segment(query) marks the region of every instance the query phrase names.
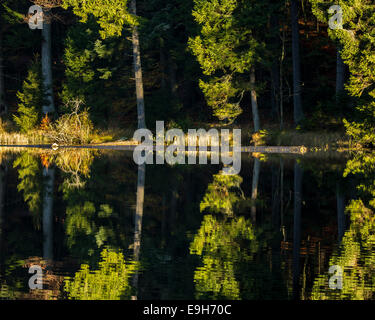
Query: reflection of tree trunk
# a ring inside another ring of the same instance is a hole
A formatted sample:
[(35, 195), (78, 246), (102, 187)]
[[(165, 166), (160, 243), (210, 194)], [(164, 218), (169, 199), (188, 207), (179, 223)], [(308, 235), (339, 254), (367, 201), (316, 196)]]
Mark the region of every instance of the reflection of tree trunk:
[(341, 240), (344, 234), (345, 228), (345, 208), (344, 197), (340, 189), (340, 187), (338, 183), (337, 184), (336, 189), (337, 207), (338, 235), (338, 239), (340, 243), (341, 241)]
[(176, 225), (177, 215), (177, 211), (178, 193), (178, 188), (177, 181), (174, 181), (172, 185), (171, 195), (170, 206), (170, 217), (169, 221), (170, 225), (169, 226), (170, 230)]
[(299, 299), (299, 285), (300, 263), (300, 253), (301, 231), (301, 220), (302, 188), (303, 170), (296, 161), (294, 169), (294, 215), (293, 238), (293, 295), (294, 299)]
[(258, 194), (258, 188), (260, 169), (260, 161), (258, 158), (254, 158), (253, 172), (252, 183), (252, 189), (251, 198), (252, 202), (251, 207), (251, 217), (253, 222), (255, 223), (256, 221), (256, 201)]
[(2, 249), (3, 230), (4, 224), (4, 214), (5, 199), (6, 179), (6, 172), (7, 168), (2, 165), (0, 165), (0, 252), (3, 252)]
[(52, 113), (55, 111), (53, 95), (52, 67), (52, 62), (51, 39), (51, 18), (50, 9), (43, 9), (44, 13), (44, 19), (42, 33), (42, 54), (41, 58), (42, 62), (42, 67), (43, 85), (45, 92), (45, 102), (43, 106), (43, 113)]
[(280, 224), (283, 232), (284, 240), (285, 242), (284, 225), (284, 205), (283, 207), (284, 201), (284, 162), (283, 158), (280, 158)]
[(55, 172), (54, 168), (43, 168), (44, 185), (43, 206), (43, 255), (45, 259), (49, 260), (53, 260), (53, 191)]
[(274, 226), (276, 231), (279, 232), (280, 230), (280, 177), (280, 166), (276, 166), (274, 163), (272, 166), (272, 222)]
[[(136, 85), (137, 110), (138, 120), (138, 128), (146, 128), (145, 119), (145, 113), (144, 96), (142, 72), (139, 37), (138, 28), (134, 25), (132, 32), (133, 59), (134, 66), (134, 70)], [(136, 15), (136, 0), (131, 0), (130, 7), (132, 15)]]
[[(145, 164), (138, 166), (137, 192), (136, 206), (135, 219), (134, 244), (134, 261), (139, 262), (141, 239), (142, 223), (144, 203), (144, 195), (145, 181), (146, 165)], [(136, 271), (134, 275), (132, 280), (132, 284), (136, 291), (137, 292), (135, 296), (132, 296), (132, 300), (137, 300), (138, 292), (138, 271)]]
[(296, 126), (304, 118), (303, 114), (301, 98), (301, 89), (300, 60), (299, 37), (298, 12), (298, 0), (291, 0), (291, 8), (292, 30), (292, 39), (293, 73), (293, 84), (294, 90), (293, 94), (294, 102), (294, 122)]

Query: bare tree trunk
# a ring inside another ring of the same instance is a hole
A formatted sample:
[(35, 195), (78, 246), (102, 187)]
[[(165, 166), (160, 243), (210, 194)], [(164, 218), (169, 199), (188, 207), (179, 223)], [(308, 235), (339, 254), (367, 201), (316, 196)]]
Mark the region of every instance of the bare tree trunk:
[[(135, 217), (134, 245), (133, 247), (134, 253), (134, 261), (138, 262), (139, 261), (141, 241), (142, 221), (143, 216), (144, 200), (145, 177), (146, 169), (146, 165), (145, 164), (138, 166), (137, 190), (136, 208)], [(137, 293), (130, 298), (133, 300), (137, 300), (138, 294), (138, 279), (139, 275), (137, 270), (133, 276), (132, 284), (135, 289)]]
[[(135, 78), (136, 86), (137, 108), (138, 124), (138, 128), (146, 128), (145, 119), (145, 114), (144, 93), (143, 86), (142, 71), (140, 51), (139, 35), (137, 26), (134, 26), (132, 32), (133, 57), (134, 69)], [(130, 7), (132, 15), (136, 15), (136, 0), (131, 0)]]
[(164, 39), (162, 38), (160, 38), (160, 63), (161, 81), (161, 87), (164, 91), (166, 87), (166, 82), (165, 78), (166, 74), (165, 70), (166, 68), (166, 61), (164, 49)]
[(43, 255), (46, 260), (53, 260), (53, 191), (55, 172), (54, 168), (43, 168), (44, 185), (43, 204)]
[[(279, 106), (280, 74), (280, 69), (278, 57), (275, 56), (271, 68), (271, 101), (272, 119), (279, 119)], [(279, 22), (277, 17), (274, 13), (270, 18), (272, 37), (273, 49), (275, 52), (279, 52), (280, 45), (279, 30)]]
[(258, 132), (260, 129), (260, 122), (258, 108), (257, 98), (257, 94), (255, 88), (255, 81), (256, 83), (255, 74), (255, 69), (253, 68), (252, 67), (250, 75), (251, 95), (251, 101), (253, 118), (254, 128), (254, 132)]
[(301, 83), (300, 60), (299, 37), (298, 12), (298, 4), (297, 0), (291, 0), (291, 9), (292, 31), (292, 46), (293, 68), (293, 87), (294, 93), (293, 91), (294, 111), (294, 121), (295, 125), (299, 124), (304, 117), (302, 108), (301, 95)]
[(280, 129), (282, 130), (284, 127), (284, 108), (283, 101), (284, 103), (283, 94), (283, 64), (285, 57), (285, 31), (283, 26), (281, 44), (282, 42), (282, 47), (280, 63), (279, 65), (280, 69), (279, 74), (280, 78), (279, 85), (279, 90), (280, 112)]
[(43, 8), (44, 15), (43, 18), (42, 41), (42, 53), (41, 57), (42, 67), (43, 87), (44, 93), (44, 99), (45, 101), (42, 108), (42, 112), (45, 114), (55, 112), (54, 100), (53, 95), (53, 89), (52, 66), (52, 62), (51, 39), (51, 26), (52, 22), (51, 15), (51, 9), (47, 8)]
[(342, 59), (341, 55), (341, 51), (339, 47), (337, 49), (336, 70), (336, 104), (339, 109), (342, 116), (342, 106), (340, 103), (340, 99), (343, 95), (344, 91), (345, 79), (345, 65)]
[(294, 168), (294, 214), (293, 237), (293, 295), (294, 299), (299, 299), (299, 292), (300, 284), (299, 286), (300, 264), (300, 253), (301, 231), (301, 217), (302, 195), (302, 187), (303, 171), (296, 160)]
[(2, 40), (3, 34), (4, 33), (0, 32), (0, 114), (2, 115), (6, 115), (8, 112), (7, 103), (6, 105), (5, 96), (5, 91), (4, 72), (3, 57), (3, 53)]
[(256, 201), (258, 194), (259, 175), (260, 173), (260, 161), (258, 158), (254, 158), (253, 172), (252, 183), (252, 187), (251, 198), (252, 202), (251, 207), (251, 217), (254, 224), (256, 221)]
[(337, 49), (336, 70), (336, 94), (340, 94), (343, 90), (344, 92), (345, 74), (345, 65), (341, 57), (341, 53), (339, 48)]
[(168, 66), (169, 80), (170, 88), (172, 96), (176, 96), (177, 90), (177, 82), (176, 77), (177, 67), (173, 59), (173, 56), (172, 58), (169, 52), (168, 54)]

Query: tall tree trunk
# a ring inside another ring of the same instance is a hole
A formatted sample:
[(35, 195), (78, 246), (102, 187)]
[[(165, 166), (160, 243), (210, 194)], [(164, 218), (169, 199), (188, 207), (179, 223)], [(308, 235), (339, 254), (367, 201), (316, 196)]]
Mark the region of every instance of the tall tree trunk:
[(42, 41), (42, 53), (41, 57), (42, 63), (42, 73), (43, 81), (44, 99), (45, 101), (42, 108), (42, 112), (45, 114), (55, 112), (53, 93), (52, 62), (51, 39), (51, 26), (52, 24), (51, 9), (47, 8), (43, 8), (43, 18)]
[[(279, 63), (278, 56), (274, 56), (271, 68), (271, 111), (273, 119), (279, 119), (279, 101), (280, 79), (280, 68)], [(271, 27), (271, 31), (273, 35), (272, 38), (273, 48), (274, 52), (279, 52), (280, 47), (279, 28), (279, 22), (277, 17), (274, 13), (270, 19)]]
[(254, 158), (253, 172), (252, 183), (252, 187), (251, 198), (252, 202), (251, 207), (251, 217), (254, 224), (256, 221), (256, 201), (258, 194), (259, 175), (260, 173), (260, 161), (258, 158)]
[(280, 67), (279, 76), (279, 91), (280, 111), (280, 129), (282, 130), (284, 127), (284, 106), (283, 101), (284, 103), (283, 88), (283, 65), (285, 57), (285, 28), (283, 27), (281, 42), (282, 47), (281, 48), (281, 57), (279, 67)]
[(253, 117), (254, 128), (254, 132), (258, 132), (260, 129), (260, 122), (258, 108), (257, 98), (257, 94), (255, 88), (255, 81), (256, 83), (255, 74), (255, 70), (253, 67), (251, 70), (250, 76), (251, 96), (252, 113)]
[(298, 12), (298, 4), (297, 0), (291, 0), (291, 10), (292, 32), (292, 47), (293, 69), (293, 90), (294, 112), (294, 121), (295, 125), (299, 124), (301, 120), (302, 120), (304, 116), (302, 107), (301, 96), (301, 83), (300, 60), (299, 37)]
[[(146, 166), (147, 165), (143, 164), (138, 166), (137, 189), (136, 209), (135, 216), (135, 220), (134, 243), (133, 247), (134, 253), (134, 261), (137, 262), (139, 261), (141, 241), (142, 224), (144, 204), (145, 175), (146, 171)], [(133, 276), (132, 280), (132, 284), (136, 291), (136, 295), (132, 296), (131, 300), (137, 300), (138, 294), (138, 279), (139, 275), (137, 270)]]
[(337, 212), (338, 232), (338, 239), (340, 243), (344, 234), (345, 230), (345, 202), (344, 197), (340, 188), (339, 183), (337, 183), (336, 190), (337, 208)]
[(52, 168), (43, 168), (44, 185), (43, 204), (43, 255), (46, 260), (53, 260), (53, 190), (55, 174), (55, 170)]
[[(136, 85), (137, 110), (138, 124), (138, 128), (146, 128), (145, 117), (145, 112), (144, 93), (143, 86), (142, 71), (140, 51), (139, 35), (137, 26), (134, 26), (132, 32), (133, 59), (135, 79)], [(133, 15), (136, 15), (136, 0), (131, 0), (130, 6), (130, 10)]]
[(0, 115), (6, 115), (8, 112), (7, 103), (6, 105), (5, 96), (5, 89), (4, 74), (3, 55), (3, 51), (2, 42), (3, 34), (1, 30), (0, 32)]
[(160, 59), (160, 63), (161, 81), (161, 86), (162, 90), (165, 90), (166, 86), (166, 79), (165, 81), (166, 75), (166, 71), (165, 73), (166, 67), (166, 61), (164, 49), (164, 40), (161, 36), (160, 41), (160, 53), (159, 51)]
[(296, 160), (294, 168), (294, 214), (293, 237), (293, 296), (295, 300), (299, 298), (299, 287), (300, 264), (300, 253), (301, 231), (301, 216), (302, 194), (302, 187), (303, 171)]
[(336, 70), (336, 94), (338, 95), (344, 91), (345, 77), (345, 65), (341, 57), (341, 53), (340, 48), (337, 48)]
[(177, 93), (177, 82), (176, 77), (177, 67), (174, 61), (172, 56), (168, 52), (168, 65), (169, 81), (171, 94), (175, 97)]
[(337, 49), (336, 70), (336, 104), (339, 109), (342, 116), (342, 106), (340, 103), (340, 99), (343, 95), (345, 88), (344, 89), (345, 81), (345, 65), (342, 59), (341, 55), (341, 51), (339, 47)]

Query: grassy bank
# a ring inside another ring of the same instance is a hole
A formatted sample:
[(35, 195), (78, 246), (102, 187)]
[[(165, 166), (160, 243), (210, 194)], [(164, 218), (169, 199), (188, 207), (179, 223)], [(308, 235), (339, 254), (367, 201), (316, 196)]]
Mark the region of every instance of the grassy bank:
[[(69, 121), (62, 122), (58, 125), (50, 125), (33, 130), (27, 133), (21, 133), (9, 123), (0, 122), (0, 144), (5, 145), (24, 145), (47, 144), (57, 143), (60, 145), (89, 145), (93, 144), (104, 145), (122, 145), (135, 144), (132, 140), (134, 128), (112, 128), (104, 130), (94, 129), (91, 124), (85, 126), (85, 121), (79, 121), (69, 119)], [(344, 131), (306, 131), (289, 128), (283, 130), (279, 130), (274, 127), (268, 127), (254, 135), (251, 126), (244, 127), (232, 126), (227, 128), (231, 130), (236, 128), (242, 130), (242, 146), (305, 146), (311, 151), (351, 150), (358, 149), (358, 146), (353, 145)], [(222, 127), (217, 124), (194, 124), (194, 127), (207, 129), (214, 128), (219, 129)]]

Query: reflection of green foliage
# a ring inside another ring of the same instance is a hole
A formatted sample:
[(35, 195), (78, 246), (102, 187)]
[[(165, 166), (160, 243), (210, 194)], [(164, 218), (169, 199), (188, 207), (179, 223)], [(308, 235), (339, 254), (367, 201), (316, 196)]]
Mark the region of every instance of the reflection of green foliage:
[[(252, 299), (261, 297), (268, 300), (274, 292), (272, 288), (274, 281), (280, 281), (269, 273), (269, 264), (263, 260), (259, 260), (259, 253), (265, 248), (266, 240), (258, 241), (261, 228), (256, 231), (251, 222), (242, 216), (235, 216), (244, 208), (240, 206), (247, 202), (240, 187), (243, 179), (237, 175), (214, 175), (214, 181), (209, 185), (200, 205), (202, 210), (206, 210), (217, 215), (209, 214), (204, 217), (201, 226), (190, 245), (190, 253), (201, 256), (203, 265), (197, 268), (194, 275), (196, 295), (197, 298), (210, 299)], [(266, 235), (262, 235), (262, 239), (266, 239)]]
[(129, 277), (133, 274), (137, 267), (134, 263), (130, 264), (125, 262), (123, 254), (105, 249), (101, 253), (101, 259), (98, 270), (90, 270), (89, 265), (85, 264), (81, 265), (81, 269), (75, 274), (74, 278), (67, 278), (65, 281), (65, 290), (67, 293), (69, 299), (86, 300), (109, 300), (130, 299), (130, 292)]
[(14, 161), (13, 166), (14, 168), (18, 168), (18, 174), (20, 181), (17, 188), (19, 192), (23, 191), (24, 199), (27, 203), (31, 212), (36, 213), (40, 210), (41, 206), (41, 187), (42, 177), (38, 159), (29, 153), (24, 152)]
[[(100, 205), (100, 209), (97, 211), (93, 202), (88, 201), (84, 201), (86, 202), (73, 205), (68, 205), (66, 211), (67, 216), (66, 221), (66, 225), (67, 243), (69, 248), (72, 248), (79, 244), (79, 249), (82, 255), (85, 251), (87, 255), (87, 248), (92, 249), (88, 252), (90, 256), (94, 248), (100, 248), (106, 243), (110, 242), (111, 239), (115, 239), (115, 235), (112, 225), (104, 225), (104, 221), (98, 221), (104, 219), (106, 220), (115, 215), (112, 208), (108, 204)], [(85, 243), (88, 245), (83, 245)]]
[(206, 193), (200, 205), (201, 212), (207, 209), (211, 212), (218, 213), (233, 214), (234, 205), (240, 200), (243, 199), (243, 194), (240, 188), (242, 182), (242, 178), (237, 175), (224, 175), (218, 174), (214, 176), (214, 181), (209, 185)]
[(347, 208), (347, 212), (351, 215), (351, 225), (349, 230), (345, 233), (338, 253), (333, 256), (330, 261), (330, 266), (337, 265), (341, 267), (343, 271), (343, 276), (342, 280), (343, 286), (342, 290), (333, 290), (328, 288), (328, 280), (331, 275), (320, 275), (315, 281), (312, 293), (312, 300), (319, 300), (332, 299), (339, 300), (343, 299), (356, 300), (362, 300), (372, 298), (375, 291), (375, 219), (374, 212), (365, 207), (361, 200), (353, 200)]
[(361, 199), (356, 200), (352, 200), (346, 208), (346, 212), (350, 215), (351, 224), (349, 229), (343, 237), (341, 245), (336, 253), (330, 260), (330, 265), (337, 265), (341, 267), (343, 271), (343, 286), (342, 290), (333, 290), (328, 288), (328, 280), (331, 275), (319, 275), (316, 280), (312, 292), (312, 299), (338, 299), (363, 300), (373, 298), (375, 291), (375, 212), (368, 207), (370, 206), (375, 207), (375, 157), (371, 154), (363, 154), (359, 153), (352, 159), (348, 161), (344, 175), (354, 174), (360, 181), (358, 188), (361, 193)]
[(346, 168), (344, 172), (344, 176), (352, 174), (361, 179), (361, 183), (358, 184), (357, 189), (363, 192), (363, 196), (367, 197), (371, 197), (369, 204), (375, 209), (375, 181), (374, 177), (375, 169), (375, 155), (371, 153), (357, 153), (355, 157), (347, 162)]
[[(220, 221), (210, 215), (206, 215), (198, 232), (190, 246), (190, 253), (203, 256), (203, 267), (198, 268), (195, 273), (194, 279), (196, 283), (197, 298), (207, 297), (205, 296), (210, 293), (212, 298), (240, 299), (240, 285), (236, 277), (236, 270), (235, 266), (243, 262), (249, 263), (252, 259), (252, 254), (257, 251), (257, 244), (251, 223), (243, 218), (235, 218), (228, 221)], [(247, 244), (245, 251), (243, 247), (245, 243)]]

